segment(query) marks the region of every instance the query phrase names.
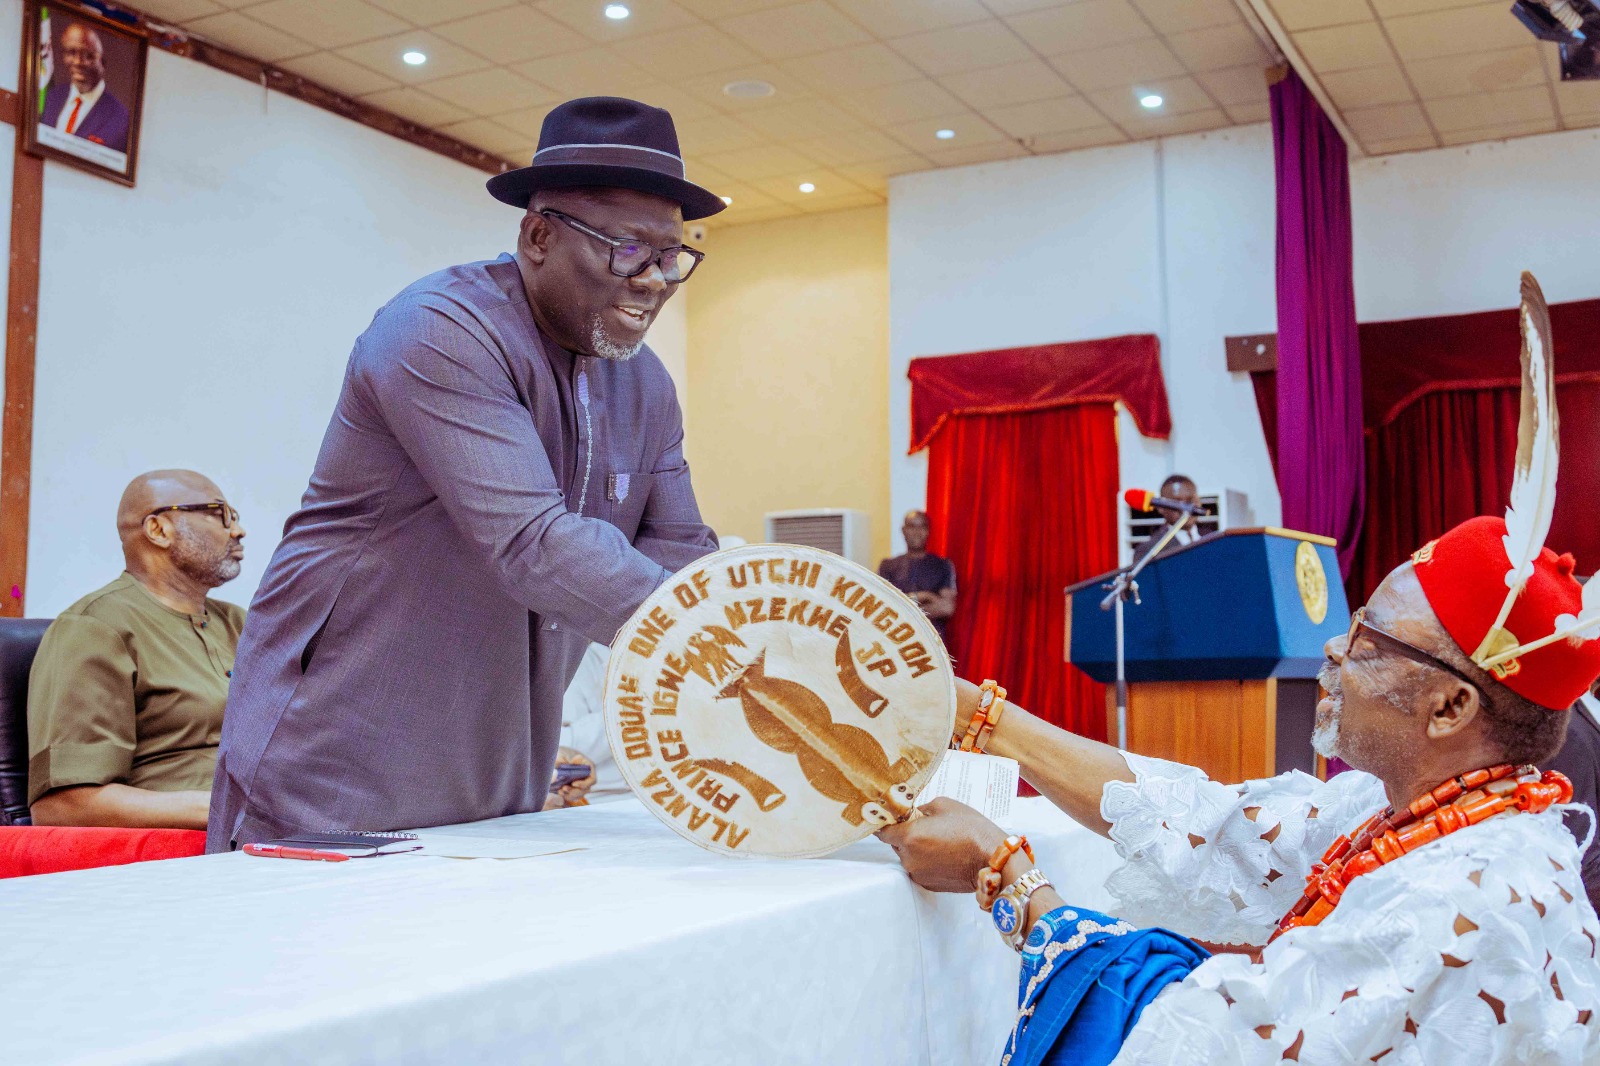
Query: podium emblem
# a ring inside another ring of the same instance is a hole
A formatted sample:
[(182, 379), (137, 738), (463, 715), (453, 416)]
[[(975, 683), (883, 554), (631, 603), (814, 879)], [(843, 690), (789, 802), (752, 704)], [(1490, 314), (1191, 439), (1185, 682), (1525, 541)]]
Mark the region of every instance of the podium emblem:
[(1315, 625), (1321, 625), (1327, 616), (1329, 605), (1329, 592), (1327, 576), (1320, 557), (1313, 544), (1302, 540), (1295, 551), (1295, 574), (1298, 591), (1309, 619)]
[(655, 590), (616, 637), (608, 667), (604, 708), (609, 742), (622, 775), (647, 808), (680, 835), (709, 850), (732, 854), (800, 857), (826, 854), (904, 816), (948, 746), (954, 718), (953, 678), (948, 658), (932, 625), (914, 602), (876, 575), (830, 553), (791, 545), (763, 544), (730, 549), (699, 560)]

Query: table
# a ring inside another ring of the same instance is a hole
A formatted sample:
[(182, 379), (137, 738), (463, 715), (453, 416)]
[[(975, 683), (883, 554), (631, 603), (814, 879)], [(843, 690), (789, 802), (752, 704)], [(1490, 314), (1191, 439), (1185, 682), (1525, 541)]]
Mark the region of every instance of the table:
[[(395, 856), (333, 864), (219, 855), (0, 881), (0, 1059), (7, 1063), (317, 1064), (534, 1063), (969, 1065), (995, 1063), (1014, 1014), (1018, 962), (967, 895), (932, 895), (912, 886), (886, 846), (870, 838), (821, 860), (743, 860), (707, 854), (678, 839), (631, 798), (617, 803), (450, 827), (449, 833), (534, 841), (560, 854), (508, 860)], [(1042, 866), (1072, 903), (1109, 910), (1103, 879), (1117, 861), (1111, 845), (1037, 798), (1019, 801), (1009, 828), (1028, 833)]]

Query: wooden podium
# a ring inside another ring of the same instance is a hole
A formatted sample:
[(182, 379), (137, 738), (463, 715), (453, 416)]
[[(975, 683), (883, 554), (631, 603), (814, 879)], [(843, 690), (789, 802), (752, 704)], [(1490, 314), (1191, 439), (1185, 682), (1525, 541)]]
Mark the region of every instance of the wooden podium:
[[(1198, 766), (1218, 781), (1235, 782), (1296, 769), (1315, 774), (1318, 764), (1310, 743), (1325, 641), (1348, 631), (1350, 615), (1331, 538), (1271, 528), (1228, 530), (1173, 551), (1150, 563), (1137, 577), (1141, 602), (1125, 604), (1125, 671), (1128, 682), (1128, 750)], [(1097, 681), (1114, 686), (1116, 675), (1114, 612), (1100, 608), (1115, 570), (1066, 589), (1066, 659)], [(1115, 743), (1115, 696), (1108, 690), (1108, 737)]]

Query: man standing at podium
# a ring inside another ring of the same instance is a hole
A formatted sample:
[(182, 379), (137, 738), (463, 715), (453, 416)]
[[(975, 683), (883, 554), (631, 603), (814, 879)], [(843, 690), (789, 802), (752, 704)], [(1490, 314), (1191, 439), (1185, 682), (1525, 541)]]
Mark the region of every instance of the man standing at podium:
[[(1193, 506), (1199, 506), (1199, 494), (1194, 481), (1186, 475), (1174, 473), (1163, 482), (1159, 494), (1160, 498), (1172, 500)], [(1173, 508), (1156, 505), (1155, 510), (1164, 518), (1164, 524), (1152, 531), (1148, 539), (1135, 548), (1133, 559), (1135, 565), (1152, 551), (1166, 533), (1183, 519), (1185, 512)], [(1193, 517), (1184, 525), (1162, 550), (1163, 555), (1201, 539)]]

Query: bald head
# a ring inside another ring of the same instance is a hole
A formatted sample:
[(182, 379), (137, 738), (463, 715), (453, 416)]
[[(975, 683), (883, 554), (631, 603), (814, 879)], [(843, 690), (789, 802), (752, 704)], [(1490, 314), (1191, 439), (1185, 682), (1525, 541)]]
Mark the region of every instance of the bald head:
[[(218, 486), (208, 478), (192, 470), (168, 469), (147, 472), (133, 479), (123, 493), (118, 508), (117, 525), (128, 570), (137, 576), (157, 578), (181, 575), (203, 587), (214, 588), (239, 574), (244, 532)], [(173, 510), (169, 508), (219, 503), (222, 507)]]
[(925, 551), (930, 531), (930, 525), (927, 513), (921, 510), (911, 510), (903, 518), (902, 533), (909, 553), (919, 553)]
[(62, 35), (62, 59), (74, 87), (80, 93), (90, 93), (104, 79), (104, 43), (96, 30), (84, 24), (75, 22), (69, 25)]

